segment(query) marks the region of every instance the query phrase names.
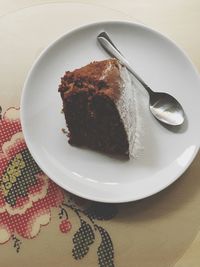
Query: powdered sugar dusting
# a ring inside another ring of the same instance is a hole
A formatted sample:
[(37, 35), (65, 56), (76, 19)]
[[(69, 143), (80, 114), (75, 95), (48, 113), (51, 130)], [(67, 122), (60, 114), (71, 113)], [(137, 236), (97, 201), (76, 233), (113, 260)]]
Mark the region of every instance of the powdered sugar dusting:
[(107, 64), (107, 65), (102, 74), (100, 78), (99, 79), (99, 80), (103, 80), (107, 77), (110, 72), (112, 68), (112, 64), (109, 60)]
[(138, 85), (136, 82), (134, 77), (130, 74), (129, 73), (126, 68), (120, 65), (119, 64), (121, 79), (122, 79), (120, 92), (121, 92), (120, 98), (117, 100), (116, 105), (117, 107), (125, 128), (127, 135), (129, 143), (129, 156), (135, 158), (137, 158), (141, 153), (143, 149), (141, 142), (142, 132), (143, 132), (142, 117), (142, 112), (139, 111), (141, 108), (139, 104), (140, 96), (138, 89)]

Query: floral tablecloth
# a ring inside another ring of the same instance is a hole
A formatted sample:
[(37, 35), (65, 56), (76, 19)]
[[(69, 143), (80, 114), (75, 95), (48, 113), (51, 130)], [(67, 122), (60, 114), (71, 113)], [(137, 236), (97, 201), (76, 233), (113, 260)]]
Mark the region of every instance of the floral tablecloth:
[[(37, 237), (44, 226), (46, 229), (51, 222), (53, 211), (57, 213), (55, 218), (59, 233), (65, 235), (71, 231), (73, 225), (76, 229), (72, 236), (71, 255), (75, 260), (81, 260), (88, 254), (90, 246), (97, 241), (97, 235), (99, 235), (100, 241), (96, 252), (96, 256), (99, 266), (114, 266), (114, 252), (112, 240), (107, 230), (100, 223), (101, 220), (111, 220), (118, 212), (117, 206), (113, 205), (91, 202), (66, 193), (46, 176), (34, 161), (25, 143), (22, 132), (19, 115), (19, 108), (10, 107), (1, 115), (0, 126), (0, 145), (1, 149), (0, 160), (0, 174), (1, 178), (0, 187), (0, 244), (10, 243), (16, 253), (23, 255), (23, 249), (27, 241)], [(74, 225), (71, 220), (71, 216), (75, 216), (77, 221)]]
[(73, 27), (96, 20), (111, 19), (122, 19), (131, 20), (130, 16), (115, 10), (95, 5), (68, 2), (70, 3), (54, 3), (34, 6), (16, 11), (0, 17), (0, 68), (1, 72), (0, 83), (0, 222), (0, 266), (4, 267), (33, 266), (45, 266), (74, 267), (79, 266), (98, 267), (171, 267), (200, 267), (200, 261), (200, 236), (199, 232), (200, 220), (200, 181), (199, 176), (200, 164), (199, 155), (183, 176), (174, 184), (162, 192), (147, 199), (131, 203), (117, 205), (92, 202), (78, 197), (66, 192), (50, 180), (37, 165), (28, 150), (24, 140), (20, 122), (20, 95), (24, 80), (28, 70), (36, 57), (46, 45), (60, 35)]

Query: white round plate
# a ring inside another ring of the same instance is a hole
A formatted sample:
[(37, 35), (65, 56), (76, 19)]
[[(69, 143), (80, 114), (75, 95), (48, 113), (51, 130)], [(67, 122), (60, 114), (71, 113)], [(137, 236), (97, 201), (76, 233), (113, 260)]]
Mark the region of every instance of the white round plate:
[[(199, 123), (200, 107), (199, 103), (200, 95), (200, 79), (191, 62), (181, 50), (171, 41), (159, 33), (142, 25), (128, 22), (110, 21), (90, 24), (68, 32), (53, 43), (40, 55), (30, 71), (24, 86), (21, 102), (21, 117), (24, 136), (31, 153), (40, 167), (52, 180), (65, 189), (75, 194), (88, 199), (104, 202), (126, 202), (141, 199), (156, 193), (165, 188), (176, 180), (192, 162), (199, 148), (200, 127)], [(66, 136), (60, 130), (65, 127), (64, 117), (61, 113), (62, 103), (58, 90), (60, 78), (66, 70), (71, 70), (85, 65), (92, 61), (105, 59), (107, 55), (97, 43), (96, 36), (103, 30), (107, 31), (134, 68), (155, 91), (167, 91), (177, 98), (184, 108), (187, 117), (185, 125), (174, 132), (160, 125), (147, 111), (148, 116), (144, 130), (144, 154), (137, 160), (121, 161), (90, 150), (73, 147), (68, 144)]]

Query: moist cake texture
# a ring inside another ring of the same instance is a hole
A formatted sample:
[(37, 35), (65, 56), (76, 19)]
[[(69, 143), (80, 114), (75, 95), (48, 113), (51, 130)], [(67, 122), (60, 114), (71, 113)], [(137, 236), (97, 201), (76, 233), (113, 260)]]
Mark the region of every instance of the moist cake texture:
[(137, 106), (133, 80), (126, 68), (120, 64), (118, 60), (114, 59), (93, 62), (81, 68), (71, 71), (67, 71), (61, 79), (61, 83), (59, 87), (59, 91), (63, 102), (63, 109), (68, 130), (68, 140), (69, 144), (81, 147), (86, 147), (109, 154), (121, 155), (129, 157), (135, 157), (138, 147), (137, 120)]

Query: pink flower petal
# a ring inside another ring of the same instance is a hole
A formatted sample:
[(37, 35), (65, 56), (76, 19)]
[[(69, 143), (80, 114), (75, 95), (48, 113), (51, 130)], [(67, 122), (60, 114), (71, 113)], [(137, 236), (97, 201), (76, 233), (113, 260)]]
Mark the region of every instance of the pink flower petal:
[(13, 108), (9, 108), (4, 114), (2, 119), (0, 121), (0, 146), (1, 148), (3, 144), (9, 140), (10, 140), (13, 135), (14, 134), (22, 131), (20, 122), (19, 117), (19, 109)]
[(9, 160), (13, 159), (16, 155), (26, 149), (27, 147), (24, 141), (22, 132), (18, 132), (14, 134), (13, 135), (10, 140), (9, 140), (2, 145), (2, 150), (4, 154), (8, 159)]
[(16, 221), (15, 229), (18, 234), (23, 237), (29, 239), (35, 237), (39, 233), (41, 226), (47, 225), (50, 221), (50, 210), (46, 209), (36, 209), (36, 207), (32, 207), (31, 209), (27, 210), (27, 212), (25, 214), (21, 215), (15, 215), (15, 223)]

